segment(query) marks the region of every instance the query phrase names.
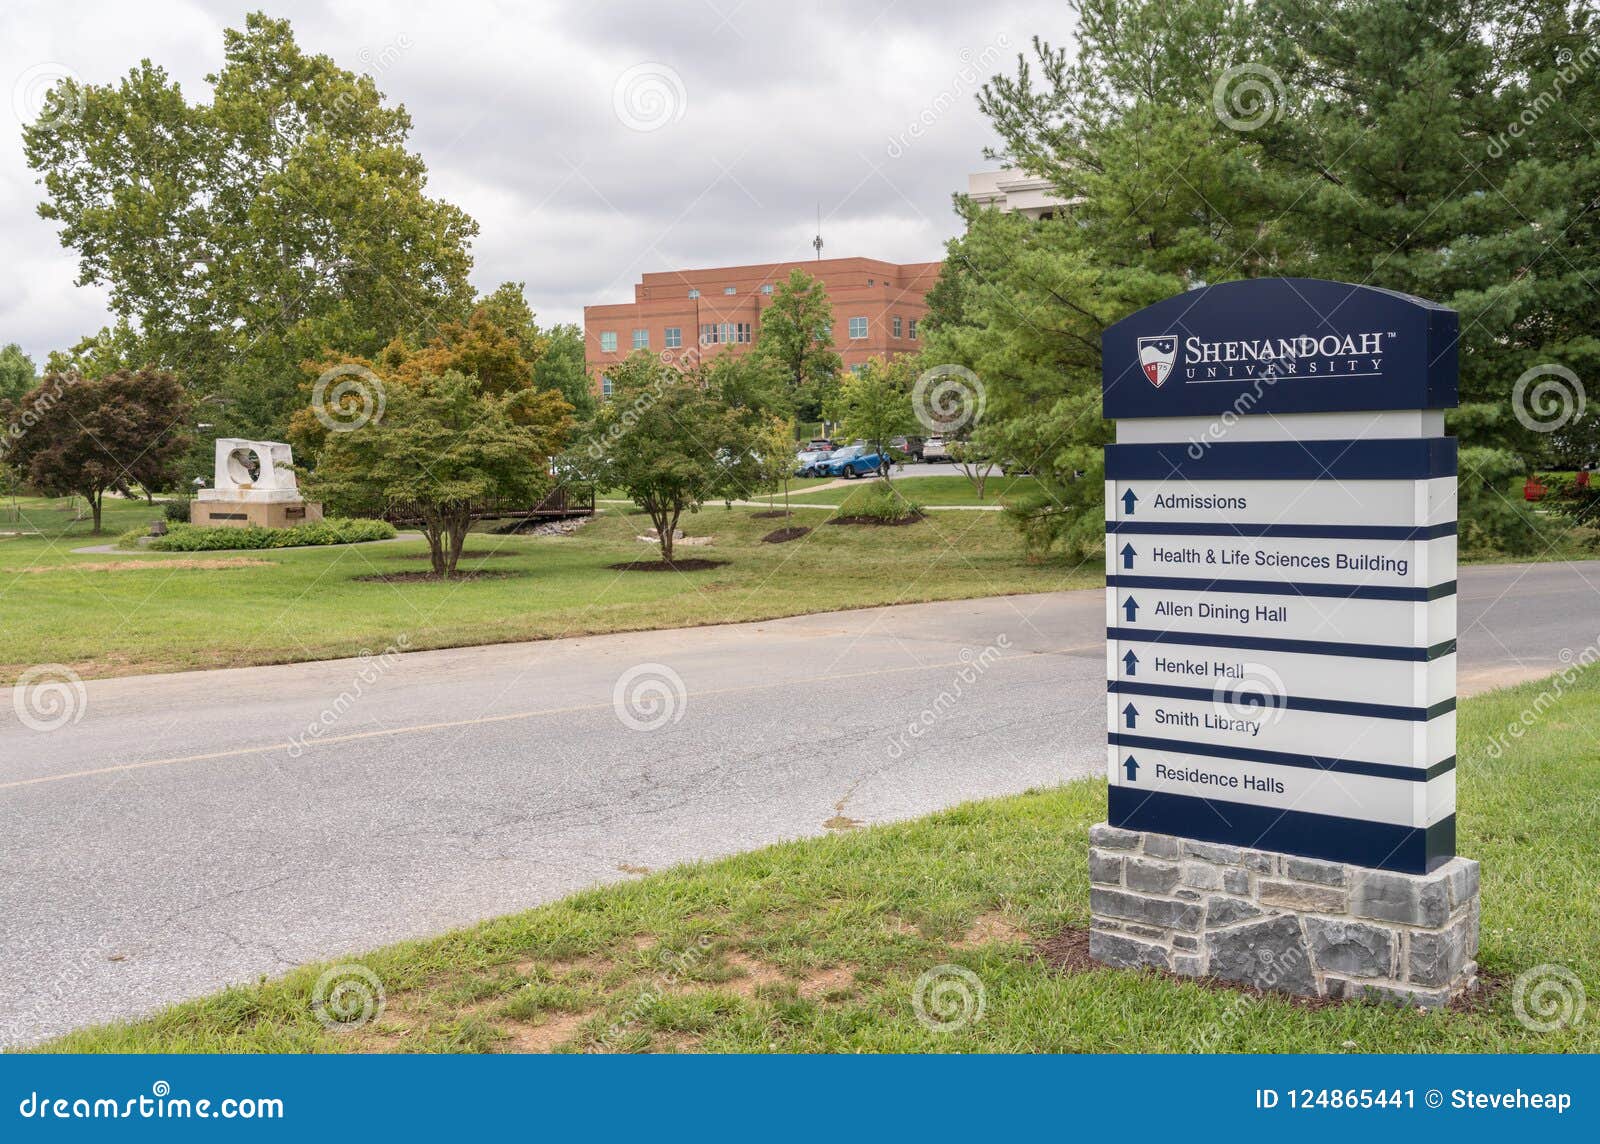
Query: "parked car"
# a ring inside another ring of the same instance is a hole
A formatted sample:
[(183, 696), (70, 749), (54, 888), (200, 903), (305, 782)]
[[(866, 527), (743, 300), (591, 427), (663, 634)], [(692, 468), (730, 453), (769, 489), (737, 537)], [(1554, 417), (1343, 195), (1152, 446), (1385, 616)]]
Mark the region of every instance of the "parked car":
[(828, 460), (832, 454), (832, 449), (809, 449), (796, 454), (796, 477), (815, 477), (825, 475)]
[(857, 445), (838, 450), (831, 455), (826, 464), (827, 475), (852, 479), (882, 471), (887, 471), (889, 464), (886, 458), (864, 446)]
[(912, 462), (921, 462), (924, 458), (924, 438), (912, 436), (898, 436), (889, 441), (889, 450), (892, 456), (897, 454)]
[(921, 460), (928, 462), (946, 462), (952, 459), (948, 451), (944, 437), (937, 435), (927, 437), (923, 444)]
[(806, 451), (832, 451), (838, 447), (836, 443), (832, 439), (824, 438), (816, 438), (809, 441), (805, 447)]

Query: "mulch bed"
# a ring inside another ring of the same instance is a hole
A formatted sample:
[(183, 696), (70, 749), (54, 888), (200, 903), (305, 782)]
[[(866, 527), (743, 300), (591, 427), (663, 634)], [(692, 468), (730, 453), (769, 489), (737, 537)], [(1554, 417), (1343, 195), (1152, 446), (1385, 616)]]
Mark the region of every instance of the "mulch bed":
[(668, 562), (663, 560), (626, 562), (607, 565), (610, 570), (657, 572), (706, 570), (726, 565), (730, 561), (704, 558), (686, 558)]
[(781, 510), (774, 511), (764, 511), (756, 512), (751, 514), (751, 519), (778, 519), (793, 516), (792, 512)]
[(830, 517), (826, 523), (833, 525), (858, 525), (888, 527), (899, 527), (914, 524), (926, 518), (924, 513), (915, 513), (899, 519), (891, 520), (884, 520), (868, 516), (856, 515)]
[(761, 542), (775, 544), (796, 540), (809, 534), (812, 530), (808, 527), (800, 527), (796, 526), (778, 529), (764, 536)]
[[(1089, 931), (1088, 927), (1068, 926), (1049, 938), (1034, 941), (1032, 950), (1037, 959), (1063, 975), (1074, 975), (1108, 967), (1092, 960), (1089, 953)], [(1212, 991), (1235, 993), (1260, 998), (1270, 996), (1309, 1011), (1354, 1004), (1393, 1004), (1375, 1000), (1296, 996), (1266, 991), (1256, 987), (1212, 977), (1193, 977), (1147, 967), (1137, 972), (1153, 973), (1177, 983), (1192, 984)], [(1444, 1009), (1450, 1012), (1471, 1013), (1488, 1011), (1496, 996), (1509, 984), (1510, 978), (1499, 974), (1485, 974), (1480, 968), (1476, 990), (1452, 1000)]]
[(365, 575), (354, 577), (357, 581), (395, 584), (413, 582), (430, 582), (453, 583), (461, 581), (485, 579), (499, 579), (528, 574), (523, 572), (473, 570), (463, 570), (459, 568), (449, 579), (440, 576), (431, 571), (409, 571), (405, 572)]
[[(459, 561), (464, 561), (489, 557), (508, 557), (524, 554), (521, 550), (513, 548), (508, 550), (497, 550), (463, 551), (459, 557)], [(393, 555), (387, 558), (397, 560), (430, 560), (430, 553), (423, 552)]]

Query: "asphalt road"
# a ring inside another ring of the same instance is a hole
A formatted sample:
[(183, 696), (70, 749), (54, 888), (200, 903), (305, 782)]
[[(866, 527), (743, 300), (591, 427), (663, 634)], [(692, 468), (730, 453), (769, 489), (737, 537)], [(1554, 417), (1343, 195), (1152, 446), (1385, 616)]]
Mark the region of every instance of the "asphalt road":
[[(91, 681), (65, 699), (74, 718), (48, 732), (20, 724), (10, 692), (0, 696), (0, 805), (5, 831), (0, 898), (0, 1045), (24, 1044), (81, 1024), (130, 1015), (235, 982), (535, 905), (588, 885), (848, 825), (907, 818), (972, 798), (1021, 791), (1100, 771), (1104, 763), (1103, 595), (1089, 591), (864, 610), (759, 623), (441, 651), (309, 664)], [(1462, 692), (1549, 673), (1600, 637), (1600, 563), (1469, 569), (1461, 577)]]

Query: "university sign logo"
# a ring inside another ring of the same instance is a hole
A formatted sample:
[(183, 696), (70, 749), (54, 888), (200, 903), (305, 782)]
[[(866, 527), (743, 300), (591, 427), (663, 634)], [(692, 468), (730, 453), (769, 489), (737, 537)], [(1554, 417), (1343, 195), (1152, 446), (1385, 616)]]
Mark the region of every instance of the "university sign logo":
[(1260, 414), (1451, 408), (1457, 403), (1458, 317), (1449, 308), (1387, 290), (1313, 279), (1243, 279), (1189, 290), (1127, 316), (1104, 330), (1102, 356), (1109, 374), (1103, 390), (1102, 415), (1112, 420), (1139, 417), (1212, 417), (1226, 413), (1239, 414), (1238, 401), (1247, 397), (1249, 413)]
[(1175, 335), (1147, 336), (1138, 338), (1138, 350), (1140, 363), (1145, 376), (1155, 387), (1160, 388), (1170, 374), (1175, 363), (1177, 339)]

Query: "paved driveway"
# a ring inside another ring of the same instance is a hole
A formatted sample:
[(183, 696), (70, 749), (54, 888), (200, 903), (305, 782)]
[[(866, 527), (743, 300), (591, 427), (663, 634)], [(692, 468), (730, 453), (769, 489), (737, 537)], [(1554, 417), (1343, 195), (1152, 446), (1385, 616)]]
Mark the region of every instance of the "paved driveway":
[[(0, 804), (6, 835), (0, 891), (0, 1044), (22, 1043), (92, 1021), (132, 1015), (233, 982), (533, 905), (627, 873), (818, 833), (846, 819), (872, 823), (912, 817), (968, 799), (1014, 792), (1100, 771), (1104, 728), (1103, 594), (1090, 591), (863, 610), (759, 623), (441, 651), (371, 659), (90, 681), (81, 721), (43, 734), (16, 724), (9, 693), (0, 696)], [(1562, 647), (1577, 650), (1600, 638), (1600, 564), (1470, 569), (1462, 576), (1462, 676), (1465, 691), (1557, 670)]]

